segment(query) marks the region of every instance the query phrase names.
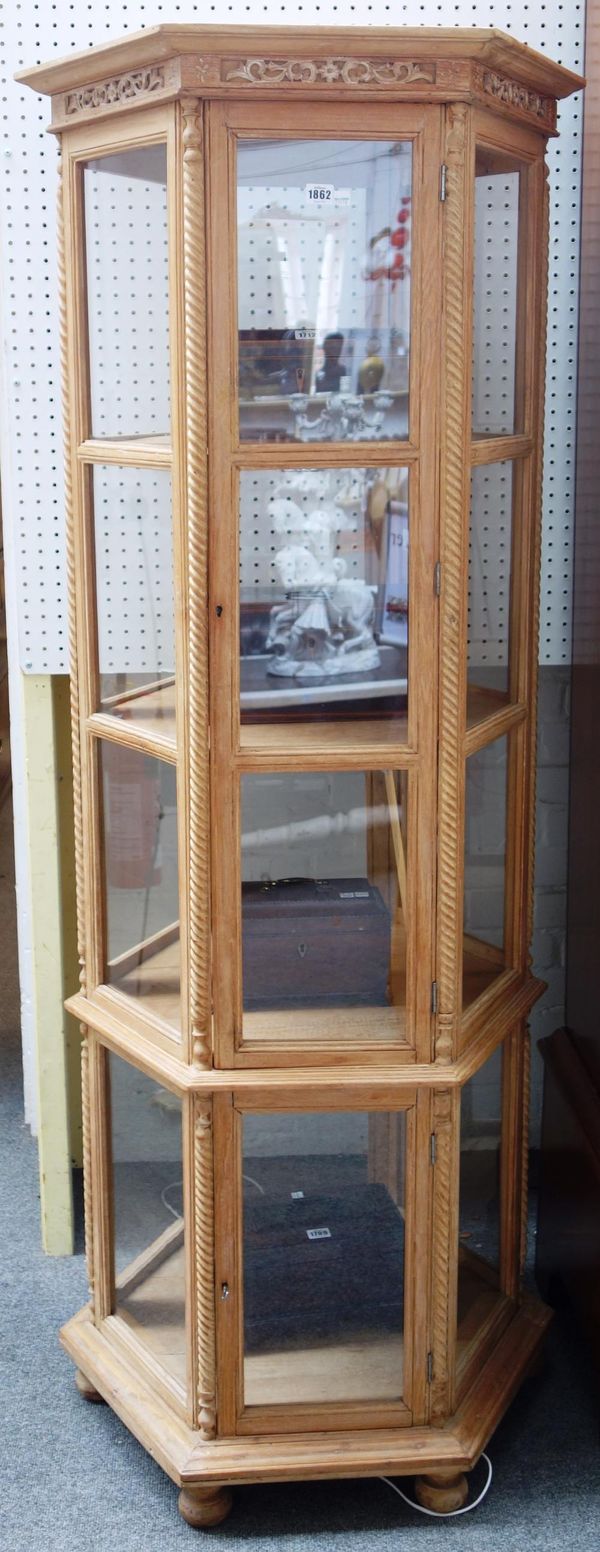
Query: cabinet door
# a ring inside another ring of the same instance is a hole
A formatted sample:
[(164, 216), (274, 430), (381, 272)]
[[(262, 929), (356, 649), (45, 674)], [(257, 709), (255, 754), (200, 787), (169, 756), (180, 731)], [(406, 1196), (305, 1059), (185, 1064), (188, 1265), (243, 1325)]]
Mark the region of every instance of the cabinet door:
[(417, 1209), (417, 1126), (421, 1125), (423, 1144), (430, 1096), (409, 1091), (401, 1103), (372, 1093), (341, 1097), (311, 1089), (292, 1097), (284, 1091), (219, 1097), (215, 1104), (218, 1261), (219, 1432), (295, 1431), (299, 1428), (407, 1426), (421, 1414), (426, 1357), (418, 1344), (426, 1341), (428, 1185), (425, 1171)]
[(440, 235), (439, 201), (440, 109), (384, 102), (361, 104), (358, 135), (356, 106), (311, 104), (310, 120), (297, 102), (209, 105), (210, 217), (209, 309), (212, 754), (216, 1054), (220, 1066), (337, 1060), (429, 1058), (431, 1005), (437, 605), (434, 586), (437, 539), (435, 432), (437, 422)]

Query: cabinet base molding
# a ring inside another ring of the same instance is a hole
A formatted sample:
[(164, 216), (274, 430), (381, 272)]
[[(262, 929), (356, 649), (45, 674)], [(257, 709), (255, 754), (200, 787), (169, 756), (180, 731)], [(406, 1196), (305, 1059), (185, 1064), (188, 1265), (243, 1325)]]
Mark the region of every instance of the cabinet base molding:
[(255, 1482), (343, 1478), (389, 1475), (417, 1477), (417, 1495), (422, 1505), (440, 1510), (462, 1506), (467, 1488), (464, 1474), (473, 1468), (540, 1349), (552, 1314), (538, 1299), (526, 1298), (458, 1408), (442, 1430), (424, 1425), (394, 1429), (333, 1431), (310, 1434), (272, 1434), (250, 1440), (242, 1436), (203, 1441), (152, 1387), (140, 1364), (113, 1345), (108, 1332), (95, 1326), (88, 1306), (62, 1328), (61, 1342), (86, 1379), (86, 1388), (104, 1399), (182, 1491), (178, 1508), (188, 1523), (201, 1527), (219, 1523), (230, 1511), (232, 1486)]

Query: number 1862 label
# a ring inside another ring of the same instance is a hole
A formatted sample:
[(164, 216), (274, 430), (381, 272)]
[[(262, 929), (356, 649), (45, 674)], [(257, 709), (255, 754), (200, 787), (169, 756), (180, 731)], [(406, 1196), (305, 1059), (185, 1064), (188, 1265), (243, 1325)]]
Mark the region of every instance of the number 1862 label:
[(350, 207), (350, 189), (336, 189), (334, 185), (322, 183), (308, 183), (305, 187), (306, 196), (311, 204), (322, 206), (332, 205)]

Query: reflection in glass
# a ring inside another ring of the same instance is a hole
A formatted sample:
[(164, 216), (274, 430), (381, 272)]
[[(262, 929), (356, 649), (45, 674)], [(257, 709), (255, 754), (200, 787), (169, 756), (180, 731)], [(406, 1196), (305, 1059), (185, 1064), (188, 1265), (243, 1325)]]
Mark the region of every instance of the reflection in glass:
[(111, 1052), (109, 1056), (111, 1131), (114, 1203), (115, 1289), (115, 1310), (174, 1377), (185, 1384), (185, 1280), (182, 1187), (182, 1139), (181, 1100)]
[(521, 164), (506, 154), (479, 147), (476, 156), (475, 205), (473, 385), (473, 434), (480, 437), (522, 431), (522, 407), (516, 381), (519, 347), (523, 342), (517, 340), (517, 308), (519, 248), (522, 238), (519, 227)]
[(508, 738), (506, 734), (469, 757), (466, 764), (464, 879), (464, 921), (463, 1006), (469, 1006), (505, 969), (505, 876), (507, 825), (507, 784)]
[(246, 1404), (395, 1401), (402, 1397), (405, 1166), (406, 1134), (404, 1113), (246, 1114), (243, 1121), (244, 1378)]
[(103, 797), (103, 854), (106, 909), (106, 982), (135, 1000), (140, 1012), (157, 1015), (178, 1028), (180, 1021), (180, 972), (176, 787), (175, 768), (137, 750), (106, 741), (100, 750)]
[(506, 701), (509, 685), (510, 612), (511, 604), (513, 463), (504, 462), (473, 468), (471, 480), (468, 598), (468, 683), (485, 692), (474, 702), (480, 715), (490, 714)]
[(412, 152), (409, 142), (310, 140), (259, 141), (238, 140), (238, 299), (240, 438), (253, 441), (335, 441), (405, 438), (408, 433), (408, 355), (410, 328), (411, 195)]
[(458, 1297), (458, 1336), (459, 1352), (471, 1342), (498, 1300), (500, 1257), (500, 1165), (502, 1098), (502, 1049), (498, 1048), (484, 1065), (465, 1085), (461, 1094)]
[(99, 709), (143, 728), (175, 738), (175, 642), (171, 484), (169, 471), (94, 465), (92, 470), (98, 645)]
[(169, 387), (167, 180), (166, 145), (134, 147), (83, 164), (91, 409), (91, 434), (95, 437), (153, 437), (156, 441), (167, 440), (170, 424)]
[(381, 719), (374, 736), (400, 739), (399, 722), (406, 717), (407, 698), (409, 547), (408, 474), (406, 469), (335, 468), (243, 471), (240, 478), (240, 604), (241, 710), (243, 722), (285, 721), (356, 717)]
[(316, 1040), (391, 1040), (403, 1037), (406, 994), (406, 774), (383, 770), (379, 772), (316, 772), (245, 775), (242, 779), (242, 885), (244, 1029), (248, 1036), (266, 1034), (279, 1041), (298, 1032), (294, 1020), (277, 1018), (280, 1009), (299, 1015), (301, 1032)]

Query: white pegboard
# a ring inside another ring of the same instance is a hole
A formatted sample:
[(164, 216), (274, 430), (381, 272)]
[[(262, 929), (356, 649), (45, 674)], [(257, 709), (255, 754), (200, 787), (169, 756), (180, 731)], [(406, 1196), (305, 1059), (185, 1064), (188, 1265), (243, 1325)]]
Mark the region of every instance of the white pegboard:
[(468, 676), (473, 683), (490, 685), (500, 690), (508, 688), (513, 475), (513, 465), (509, 460), (475, 468), (472, 473), (469, 545), (468, 625)]
[(84, 207), (85, 211), (92, 436), (99, 437), (148, 434), (167, 435), (170, 427), (169, 387), (167, 174), (165, 145), (142, 147), (87, 163), (84, 172)]
[(121, 674), (158, 678), (175, 673), (173, 550), (170, 471), (163, 469), (140, 469), (95, 465), (93, 471), (93, 495), (98, 627), (98, 658), (103, 694), (115, 693), (118, 684), (112, 678)]
[(489, 436), (523, 429), (515, 424), (515, 387), (519, 177), (517, 172), (475, 177), (475, 226), (473, 376), (472, 424), (474, 433)]
[[(59, 386), (55, 208), (57, 151), (54, 138), (45, 134), (50, 104), (12, 81), (15, 70), (164, 21), (326, 25), (495, 26), (507, 30), (576, 71), (583, 63), (585, 4), (545, 4), (538, 0), (424, 3), (410, 0), (365, 5), (308, 0), (302, 4), (250, 3), (212, 4), (166, 4), (137, 0), (125, 6), (115, 0), (79, 7), (59, 0), (52, 4), (6, 3), (0, 17), (5, 175), (2, 188), (2, 310), (5, 393), (1, 410), (4, 426), (3, 508), (5, 525), (11, 524), (21, 665), (27, 672), (63, 672), (67, 669), (61, 424)], [(556, 663), (568, 661), (570, 630), (581, 123), (581, 100), (570, 100), (559, 107), (560, 140), (550, 146), (552, 206), (541, 643), (541, 661)]]

